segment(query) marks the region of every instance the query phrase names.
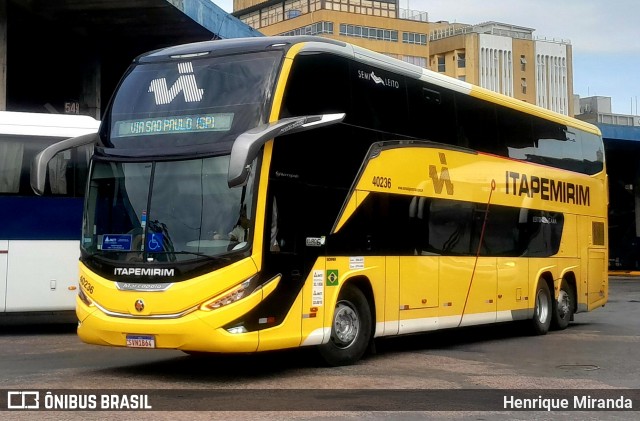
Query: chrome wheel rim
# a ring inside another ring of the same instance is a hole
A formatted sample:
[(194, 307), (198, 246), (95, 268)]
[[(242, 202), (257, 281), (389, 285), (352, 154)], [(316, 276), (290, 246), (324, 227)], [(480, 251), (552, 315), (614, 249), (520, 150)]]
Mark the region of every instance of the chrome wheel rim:
[(538, 320), (541, 324), (545, 324), (549, 316), (549, 303), (545, 293), (541, 288), (538, 292), (536, 299), (536, 315)]
[(336, 307), (333, 326), (334, 342), (339, 348), (346, 348), (352, 345), (358, 335), (360, 322), (357, 312), (354, 309), (348, 302), (338, 302)]

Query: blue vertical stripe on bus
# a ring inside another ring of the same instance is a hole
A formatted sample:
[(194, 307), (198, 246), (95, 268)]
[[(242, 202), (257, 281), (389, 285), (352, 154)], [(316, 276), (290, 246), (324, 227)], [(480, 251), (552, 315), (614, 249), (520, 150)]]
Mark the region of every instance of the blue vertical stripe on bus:
[(19, 240), (80, 240), (81, 234), (83, 198), (63, 197), (53, 197), (49, 196), (39, 197), (1, 196), (0, 201), (0, 239)]

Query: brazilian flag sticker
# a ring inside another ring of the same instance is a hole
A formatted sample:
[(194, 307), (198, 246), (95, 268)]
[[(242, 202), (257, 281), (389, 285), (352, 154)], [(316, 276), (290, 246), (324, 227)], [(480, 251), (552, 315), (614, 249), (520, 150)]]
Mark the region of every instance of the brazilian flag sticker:
[(337, 286), (338, 284), (338, 270), (327, 270), (326, 281), (326, 286)]

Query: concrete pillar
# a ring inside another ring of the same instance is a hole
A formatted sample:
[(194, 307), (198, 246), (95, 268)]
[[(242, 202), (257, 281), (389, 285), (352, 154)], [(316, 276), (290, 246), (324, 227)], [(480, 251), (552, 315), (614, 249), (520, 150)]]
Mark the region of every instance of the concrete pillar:
[(5, 111), (7, 102), (6, 100), (7, 94), (6, 84), (7, 76), (7, 24), (8, 24), (6, 0), (0, 0), (0, 111)]
[(79, 101), (80, 113), (84, 115), (88, 115), (97, 119), (101, 119), (101, 64), (99, 56), (94, 53), (88, 53), (83, 63), (82, 80), (82, 89)]

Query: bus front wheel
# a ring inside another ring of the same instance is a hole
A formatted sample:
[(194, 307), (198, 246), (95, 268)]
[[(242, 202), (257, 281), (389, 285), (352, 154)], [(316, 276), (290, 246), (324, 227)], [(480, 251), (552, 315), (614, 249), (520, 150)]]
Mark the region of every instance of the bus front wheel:
[(552, 323), (553, 329), (561, 330), (566, 329), (574, 313), (575, 299), (576, 301), (575, 294), (573, 289), (566, 280), (562, 280), (558, 297), (558, 299), (553, 301)]
[(552, 303), (552, 299), (550, 291), (546, 281), (541, 278), (538, 282), (536, 289), (535, 298), (533, 319), (531, 321), (532, 333), (536, 335), (543, 335), (547, 333), (551, 324), (553, 304)]
[(372, 327), (372, 319), (368, 301), (360, 289), (347, 285), (341, 291), (335, 307), (332, 322), (330, 339), (328, 343), (319, 346), (319, 352), (326, 363), (332, 366), (339, 366), (352, 364), (359, 360), (365, 352), (371, 339)]

